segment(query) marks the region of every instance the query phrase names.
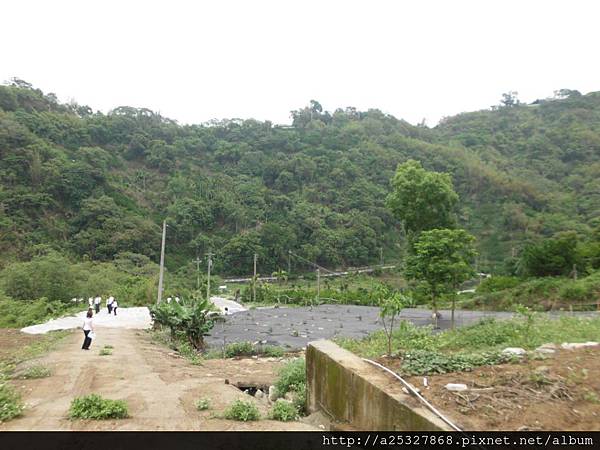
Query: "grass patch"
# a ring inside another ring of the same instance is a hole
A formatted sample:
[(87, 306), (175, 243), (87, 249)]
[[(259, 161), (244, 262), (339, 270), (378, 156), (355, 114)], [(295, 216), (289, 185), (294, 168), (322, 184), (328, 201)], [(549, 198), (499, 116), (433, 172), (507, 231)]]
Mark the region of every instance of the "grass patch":
[(198, 411), (202, 411), (206, 410), (210, 408), (210, 402), (209, 400), (205, 398), (200, 398), (196, 403), (196, 407)]
[(19, 395), (13, 387), (6, 382), (0, 381), (0, 423), (5, 422), (21, 415), (23, 411), (24, 407)]
[(75, 398), (72, 402), (69, 411), (69, 419), (90, 419), (95, 420), (120, 419), (129, 417), (127, 405), (124, 401), (118, 400), (105, 399), (95, 393), (87, 396)]
[(254, 345), (250, 342), (246, 341), (247, 342), (237, 342), (226, 345), (223, 349), (211, 349), (206, 351), (203, 355), (204, 359), (216, 359), (242, 357), (258, 356), (271, 357), (282, 357), (285, 355), (285, 351), (283, 347), (268, 345)]
[(224, 413), (224, 418), (232, 420), (243, 421), (255, 421), (260, 419), (260, 414), (258, 409), (254, 403), (250, 401), (246, 401), (239, 399), (229, 406)]
[[(508, 361), (499, 351), (507, 347), (520, 347), (531, 350), (544, 343), (581, 342), (597, 340), (600, 335), (600, 318), (565, 316), (558, 318), (551, 318), (545, 315), (537, 315), (521, 308), (521, 316), (508, 320), (486, 319), (472, 325), (436, 333), (429, 327), (417, 327), (406, 321), (402, 321), (393, 335), (393, 348), (396, 354), (403, 358), (403, 371), (410, 374), (439, 373), (468, 370), (478, 366), (503, 363)], [(379, 331), (359, 340), (337, 337), (336, 342), (344, 348), (362, 357), (369, 358), (377, 358), (386, 353), (386, 339), (383, 331)]]
[(296, 420), (298, 417), (298, 411), (296, 407), (290, 402), (282, 399), (278, 399), (275, 403), (268, 417), (275, 420), (286, 422)]
[(112, 347), (110, 347), (110, 348), (106, 346), (100, 350), (99, 353), (100, 356), (105, 356), (112, 355)]
[(29, 367), (22, 372), (18, 377), (20, 379), (36, 379), (43, 378), (51, 376), (51, 370), (45, 366), (39, 365), (35, 365), (30, 367)]

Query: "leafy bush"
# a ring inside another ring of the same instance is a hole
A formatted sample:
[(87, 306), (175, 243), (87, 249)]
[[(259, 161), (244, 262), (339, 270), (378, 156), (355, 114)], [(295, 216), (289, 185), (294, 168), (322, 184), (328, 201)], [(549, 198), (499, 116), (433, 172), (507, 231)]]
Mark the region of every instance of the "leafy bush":
[(503, 276), (493, 276), (483, 280), (477, 288), (477, 293), (490, 293), (504, 290), (513, 288), (520, 284), (522, 281), (519, 277)]
[(44, 366), (38, 365), (34, 365), (26, 369), (20, 374), (18, 378), (23, 379), (36, 379), (48, 377), (51, 375), (50, 369)]
[(207, 316), (213, 306), (200, 293), (196, 293), (191, 300), (171, 303), (163, 302), (161, 304), (151, 307), (150, 312), (155, 324), (168, 327), (171, 333), (171, 338), (175, 339), (178, 334), (183, 335), (194, 348), (199, 349), (204, 349), (204, 336), (213, 328), (214, 322)]
[(470, 353), (465, 353), (445, 354), (437, 352), (415, 350), (404, 355), (402, 366), (402, 370), (406, 373), (412, 375), (422, 375), (438, 373), (456, 372), (470, 370), (476, 367), (484, 365), (492, 365), (505, 362), (510, 359), (498, 352)]
[(200, 398), (196, 403), (196, 407), (198, 411), (201, 411), (206, 410), (210, 408), (210, 404), (209, 400), (205, 398)]
[(269, 417), (275, 420), (282, 421), (286, 422), (296, 420), (298, 417), (298, 412), (296, 407), (290, 402), (286, 400), (282, 399), (278, 399), (275, 403), (269, 415)]
[(275, 382), (275, 386), (279, 395), (282, 396), (291, 391), (295, 391), (306, 385), (306, 366), (304, 358), (298, 358), (287, 363), (279, 370), (277, 382)]
[(19, 395), (12, 386), (5, 382), (0, 381), (0, 423), (10, 420), (21, 415), (24, 408)]
[(224, 417), (227, 419), (241, 421), (252, 421), (259, 420), (260, 414), (258, 409), (255, 404), (251, 401), (245, 401), (238, 398), (224, 413)]
[(306, 383), (299, 383), (295, 388), (293, 395), (293, 400), (292, 402), (297, 411), (301, 415), (306, 415), (307, 411), (307, 388)]
[(101, 356), (105, 356), (112, 355), (112, 348), (109, 348), (105, 346), (105, 347), (100, 350), (99, 355)]
[(251, 342), (236, 342), (238, 343), (233, 343), (226, 345), (224, 353), (227, 358), (231, 358), (237, 356), (250, 356), (254, 354), (254, 350), (253, 346)]
[(69, 412), (70, 419), (91, 419), (95, 420), (116, 419), (120, 419), (129, 417), (128, 412), (127, 405), (124, 401), (118, 400), (105, 399), (95, 393), (90, 395), (76, 398), (72, 401)]
[(262, 349), (259, 349), (260, 353), (261, 353), (265, 356), (270, 357), (280, 357), (284, 356), (285, 352), (283, 348), (276, 346), (265, 345)]

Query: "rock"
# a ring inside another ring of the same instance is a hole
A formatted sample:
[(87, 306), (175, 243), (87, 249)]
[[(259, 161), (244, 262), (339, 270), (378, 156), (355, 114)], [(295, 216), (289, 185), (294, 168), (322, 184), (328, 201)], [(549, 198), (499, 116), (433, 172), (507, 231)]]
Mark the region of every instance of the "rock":
[(545, 344), (535, 349), (535, 352), (546, 354), (554, 354), (556, 351), (556, 346), (553, 344)]
[(528, 431), (531, 429), (527, 426), (522, 426), (518, 428), (517, 431)]
[(263, 391), (259, 389), (258, 389), (255, 394), (255, 397), (259, 399), (261, 399), (265, 397), (265, 395)]
[(515, 356), (521, 357), (526, 355), (526, 350), (522, 348), (516, 347), (508, 347), (510, 348), (505, 348), (502, 352), (502, 354), (506, 355)]
[(274, 402), (277, 400), (278, 396), (277, 397), (277, 392), (275, 386), (269, 386), (268, 393), (268, 397), (269, 401)]
[(458, 383), (449, 383), (445, 385), (445, 388), (450, 391), (463, 391), (468, 389), (467, 385), (466, 384)]
[(575, 349), (589, 347), (596, 346), (600, 345), (600, 343), (592, 341), (587, 341), (589, 342), (581, 343), (562, 343), (561, 348), (569, 350), (573, 350)]

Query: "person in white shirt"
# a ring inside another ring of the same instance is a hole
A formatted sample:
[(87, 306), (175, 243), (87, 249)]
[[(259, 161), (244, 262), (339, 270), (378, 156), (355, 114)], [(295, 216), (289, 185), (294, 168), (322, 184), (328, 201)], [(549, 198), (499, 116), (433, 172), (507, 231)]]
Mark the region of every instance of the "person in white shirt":
[(178, 303), (180, 303), (180, 298), (179, 297), (175, 297), (175, 301)]
[(89, 350), (90, 345), (93, 340), (89, 337), (89, 333), (94, 331), (93, 321), (92, 316), (93, 318), (93, 313), (91, 309), (87, 313), (82, 328), (85, 336), (84, 341), (82, 347), (83, 350)]
[(96, 296), (94, 300), (95, 313), (98, 314), (100, 311), (101, 302), (101, 298), (100, 296)]
[(112, 305), (114, 301), (114, 297), (113, 296), (109, 296), (106, 301), (106, 305), (108, 310), (108, 314), (110, 315), (112, 311)]
[(88, 303), (90, 308), (93, 308), (94, 303), (94, 299), (91, 297), (88, 298)]
[(117, 314), (118, 303), (116, 299), (113, 299), (112, 305), (112, 309), (114, 313), (115, 317)]
[(170, 304), (172, 300), (172, 297), (168, 297), (167, 300), (167, 304)]

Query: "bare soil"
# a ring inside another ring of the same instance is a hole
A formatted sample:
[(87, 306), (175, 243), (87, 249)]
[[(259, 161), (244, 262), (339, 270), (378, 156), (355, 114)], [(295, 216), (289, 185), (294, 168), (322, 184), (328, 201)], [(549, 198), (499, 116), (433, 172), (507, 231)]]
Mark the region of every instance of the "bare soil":
[[(520, 363), (481, 367), (471, 372), (465, 372), (428, 376), (429, 388), (423, 387), (423, 377), (406, 377), (408, 381), (420, 389), (423, 396), (464, 430), (576, 430), (585, 431), (600, 430), (600, 346), (575, 350), (560, 350), (543, 360), (528, 359)], [(459, 392), (450, 392), (444, 386), (448, 383), (466, 383), (470, 390)], [(384, 360), (384, 365), (392, 366), (392, 360)]]
[[(19, 380), (13, 382), (21, 394), (26, 406), (23, 416), (0, 425), (0, 431), (9, 430), (314, 430), (314, 426), (299, 422), (282, 422), (267, 420), (244, 423), (217, 418), (237, 397), (255, 402), (264, 418), (269, 407), (266, 399), (261, 400), (243, 393), (233, 385), (238, 382), (272, 383), (282, 362), (275, 358), (227, 360), (210, 360), (196, 366), (152, 341), (146, 331), (98, 327), (97, 336), (89, 352), (81, 350), (82, 332), (75, 332), (64, 339), (55, 350), (38, 359), (37, 363), (52, 369), (52, 377), (33, 380)], [(131, 418), (120, 420), (94, 421), (68, 420), (67, 415), (72, 398), (96, 392), (106, 398), (126, 400)], [(15, 347), (39, 337), (0, 332), (0, 348)], [(209, 399), (211, 407), (207, 411), (198, 412), (194, 404), (201, 398)], [(99, 356), (99, 350), (105, 345), (113, 345), (112, 356)]]
[(0, 360), (5, 360), (11, 357), (16, 350), (37, 341), (43, 340), (46, 337), (39, 335), (29, 335), (21, 332), (17, 329), (0, 329)]

